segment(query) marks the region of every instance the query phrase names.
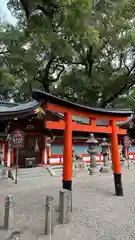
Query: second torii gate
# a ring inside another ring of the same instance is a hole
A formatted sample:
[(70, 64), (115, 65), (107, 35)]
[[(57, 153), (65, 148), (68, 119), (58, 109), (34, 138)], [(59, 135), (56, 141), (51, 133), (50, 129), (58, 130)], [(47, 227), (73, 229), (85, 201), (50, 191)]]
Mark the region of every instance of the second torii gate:
[[(121, 176), (120, 161), (118, 146), (118, 134), (126, 134), (126, 131), (118, 128), (115, 121), (126, 121), (128, 116), (132, 114), (131, 110), (122, 111), (121, 109), (120, 111), (96, 108), (88, 107), (76, 104), (59, 98), (48, 93), (37, 90), (33, 91), (33, 97), (39, 101), (44, 101), (44, 110), (49, 110), (53, 112), (62, 113), (64, 114), (64, 121), (57, 122), (51, 122), (55, 129), (64, 129), (64, 151), (63, 174), (63, 188), (65, 189), (72, 190), (72, 131), (75, 130), (82, 131), (84, 130), (88, 132), (99, 132), (111, 134), (111, 145), (112, 153), (113, 173), (114, 177), (115, 191), (117, 196), (123, 196), (123, 192)], [(86, 117), (90, 119), (89, 125), (84, 125), (72, 122), (72, 116), (77, 116)], [(96, 126), (96, 119), (105, 120), (109, 120), (109, 125), (105, 127)], [(46, 127), (49, 127), (50, 122), (47, 122)]]

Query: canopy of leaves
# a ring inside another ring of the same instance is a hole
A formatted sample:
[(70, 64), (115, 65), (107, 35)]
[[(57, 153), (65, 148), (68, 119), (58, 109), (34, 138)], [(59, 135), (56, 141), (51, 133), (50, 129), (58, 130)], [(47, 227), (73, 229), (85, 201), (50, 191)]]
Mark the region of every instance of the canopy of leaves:
[(130, 92), (131, 87), (133, 87), (135, 83), (135, 75), (134, 70), (135, 66), (134, 49), (134, 19), (135, 13), (133, 5), (135, 5), (134, 1), (108, 1), (107, 5), (105, 1), (101, 0), (96, 7), (96, 11), (90, 16), (89, 21), (90, 25), (98, 34), (98, 41), (93, 42), (90, 37), (86, 43), (82, 38), (79, 43), (77, 42), (73, 43), (78, 54), (78, 59), (79, 65), (75, 65), (58, 86), (57, 93), (78, 102), (80, 102), (91, 105), (97, 105), (101, 107), (113, 106), (118, 105), (119, 97), (124, 94)]
[[(130, 93), (131, 88), (133, 89), (135, 82), (135, 75), (134, 71), (135, 65), (135, 60), (134, 56), (135, 48), (135, 32), (134, 28), (135, 16), (135, 2), (132, 0), (107, 1), (103, 0), (94, 1), (84, 0), (64, 0), (50, 1), (40, 0), (29, 1), (31, 5), (31, 11), (27, 14), (25, 6), (17, 0), (9, 0), (8, 6), (12, 13), (17, 19), (17, 24), (14, 26), (7, 24), (1, 25), (0, 32), (0, 51), (1, 73), (0, 81), (1, 91), (11, 92), (15, 95), (24, 93), (26, 96), (30, 95), (30, 86), (54, 92), (60, 96), (79, 103), (103, 107), (114, 106), (118, 106), (124, 95)], [(5, 81), (10, 83), (6, 87)], [(5, 80), (4, 74), (9, 77)]]

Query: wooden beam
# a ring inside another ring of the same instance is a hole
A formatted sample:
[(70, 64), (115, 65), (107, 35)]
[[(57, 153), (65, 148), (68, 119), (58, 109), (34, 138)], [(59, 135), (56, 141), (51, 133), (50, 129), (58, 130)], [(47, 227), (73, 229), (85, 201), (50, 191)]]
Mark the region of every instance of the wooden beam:
[[(92, 125), (87, 125), (79, 124), (75, 122), (72, 122), (72, 131), (90, 132), (100, 133), (104, 133), (111, 134), (112, 132), (112, 127), (110, 126), (103, 127)], [(61, 120), (62, 121), (57, 122), (51, 121), (46, 121), (46, 128), (51, 129), (64, 130), (65, 128), (65, 122)], [(116, 130), (117, 128), (117, 134), (124, 135), (126, 134), (126, 130), (122, 129), (119, 129), (117, 126)]]
[(42, 107), (46, 110), (50, 110), (51, 111), (60, 113), (64, 113), (68, 112), (69, 113), (73, 115), (71, 116), (78, 116), (86, 118), (90, 118), (100, 120), (111, 120), (122, 121), (126, 121), (127, 119), (127, 117), (121, 116), (108, 115), (101, 113), (103, 114), (97, 113), (89, 113), (85, 111), (84, 112), (82, 111), (73, 109), (60, 106), (56, 104), (48, 103)]
[(63, 129), (65, 129), (65, 122), (63, 121), (56, 122), (54, 121), (46, 121), (45, 123), (45, 127), (49, 129), (65, 130)]
[(127, 130), (118, 128), (116, 128), (117, 130), (117, 134), (120, 135), (126, 135), (127, 134)]

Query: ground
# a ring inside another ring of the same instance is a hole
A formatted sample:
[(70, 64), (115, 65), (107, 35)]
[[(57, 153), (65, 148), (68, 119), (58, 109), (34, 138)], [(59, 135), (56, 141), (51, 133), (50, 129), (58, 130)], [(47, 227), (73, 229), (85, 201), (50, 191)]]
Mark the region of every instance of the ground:
[[(125, 166), (122, 176), (124, 193), (124, 197), (116, 197), (114, 194), (114, 182), (112, 173), (95, 176), (89, 176), (85, 173), (73, 179), (74, 183), (73, 190), (73, 212), (70, 223), (66, 225), (57, 225), (54, 235), (52, 236), (52, 240), (62, 239), (67, 240), (108, 240), (135, 240), (135, 165), (129, 170)], [(0, 192), (0, 222), (1, 226), (0, 235), (0, 239), (2, 240), (6, 239), (5, 233), (2, 229), (3, 225), (4, 211), (4, 199), (6, 195), (11, 194), (16, 197), (16, 230), (21, 231), (22, 233), (22, 239), (28, 240), (26, 239), (32, 240), (36, 239), (41, 240), (50, 238), (43, 235), (44, 229), (44, 218), (45, 214), (44, 212), (45, 196), (48, 194), (54, 195), (58, 202), (58, 192), (61, 188), (61, 178), (51, 177), (52, 178), (47, 178), (31, 180), (29, 179), (20, 181), (17, 186), (4, 180), (4, 183), (1, 179)]]

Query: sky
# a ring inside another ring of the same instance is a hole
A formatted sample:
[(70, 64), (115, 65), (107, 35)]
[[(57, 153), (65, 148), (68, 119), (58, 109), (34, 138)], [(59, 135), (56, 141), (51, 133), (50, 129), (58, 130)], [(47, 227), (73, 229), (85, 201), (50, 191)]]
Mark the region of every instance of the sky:
[(0, 16), (2, 19), (2, 20), (7, 22), (7, 21), (13, 24), (15, 24), (16, 20), (15, 19), (11, 14), (9, 10), (7, 8), (7, 4), (8, 0), (0, 0)]

